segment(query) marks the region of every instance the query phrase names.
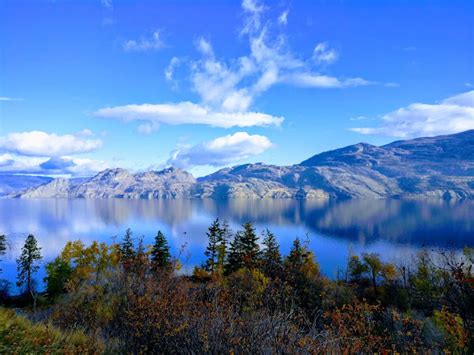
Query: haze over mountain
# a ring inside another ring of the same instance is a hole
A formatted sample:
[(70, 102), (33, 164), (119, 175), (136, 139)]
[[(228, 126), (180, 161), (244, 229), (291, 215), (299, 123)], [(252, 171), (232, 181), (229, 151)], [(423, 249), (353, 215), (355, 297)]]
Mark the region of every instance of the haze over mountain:
[(159, 171), (151, 171), (133, 174), (123, 168), (108, 169), (85, 181), (70, 180), (59, 178), (42, 185), (11, 194), (10, 197), (29, 198), (47, 198), (51, 197), (74, 198), (163, 198), (167, 199), (178, 198), (283, 198), (316, 199), (337, 198), (341, 199), (356, 198), (383, 198), (387, 197), (418, 198), (474, 198), (474, 129), (457, 134), (400, 141), (382, 146), (377, 146), (361, 143), (318, 154), (298, 164), (287, 166), (266, 165), (262, 163), (241, 165), (222, 169), (212, 174), (196, 179), (189, 173), (181, 169), (169, 168)]

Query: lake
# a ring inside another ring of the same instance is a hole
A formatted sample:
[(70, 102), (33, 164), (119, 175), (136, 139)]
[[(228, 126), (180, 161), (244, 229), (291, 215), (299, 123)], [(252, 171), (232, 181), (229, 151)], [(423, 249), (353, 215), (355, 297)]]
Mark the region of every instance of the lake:
[[(386, 260), (405, 260), (422, 248), (447, 248), (460, 250), (465, 246), (474, 246), (474, 201), (452, 201), (430, 200), (421, 201), (383, 200), (318, 201), (272, 200), (233, 200), (225, 201), (203, 200), (130, 200), (112, 199), (104, 200), (64, 199), (38, 200), (16, 199), (0, 199), (0, 232), (7, 235), (10, 248), (2, 263), (3, 273), (0, 277), (14, 282), (16, 277), (15, 260), (28, 233), (34, 233), (42, 249), (43, 264), (57, 256), (67, 241), (81, 239), (85, 244), (95, 240), (110, 242), (115, 238), (120, 238), (129, 226), (136, 237), (143, 236), (146, 243), (151, 244), (157, 231), (161, 230), (167, 237), (174, 253), (179, 256), (188, 271), (203, 261), (203, 253), (207, 242), (205, 233), (209, 224), (217, 217), (227, 220), (235, 232), (243, 222), (252, 221), (259, 232), (267, 227), (277, 235), (283, 254), (287, 254), (295, 237), (308, 241), (314, 252), (324, 274), (335, 278), (338, 269), (344, 269), (349, 253), (377, 252)], [(42, 268), (38, 275), (38, 280), (45, 275)]]

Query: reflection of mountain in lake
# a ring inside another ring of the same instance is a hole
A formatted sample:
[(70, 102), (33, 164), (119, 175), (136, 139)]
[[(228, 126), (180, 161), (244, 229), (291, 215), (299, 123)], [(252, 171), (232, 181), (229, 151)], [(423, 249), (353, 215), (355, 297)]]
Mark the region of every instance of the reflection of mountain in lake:
[(294, 238), (309, 233), (310, 246), (315, 253), (324, 273), (333, 277), (337, 269), (345, 266), (349, 250), (359, 253), (366, 251), (379, 253), (389, 260), (394, 257), (407, 258), (424, 244), (428, 247), (452, 247), (459, 249), (466, 245), (474, 246), (474, 201), (452, 202), (429, 200), (423, 201), (377, 200), (319, 201), (271, 200), (230, 200), (226, 201), (181, 199), (171, 200), (78, 199), (74, 200), (62, 199), (0, 199), (0, 234), (6, 234), (12, 248), (2, 262), (3, 277), (13, 282), (16, 276), (16, 258), (26, 235), (32, 232), (38, 239), (46, 263), (57, 256), (67, 241), (80, 239), (86, 243), (96, 240), (111, 243), (113, 236), (122, 236), (126, 228), (131, 227), (136, 237), (144, 236), (145, 244), (151, 244), (158, 229), (162, 230), (167, 237), (173, 254), (177, 255), (181, 246), (186, 245), (185, 254), (180, 258), (187, 271), (202, 263), (207, 242), (206, 230), (214, 218), (227, 219), (234, 231), (245, 221), (253, 221), (258, 232), (268, 227), (276, 234), (283, 254), (288, 253)]
[[(5, 199), (0, 201), (0, 233), (19, 235), (33, 233), (63, 240), (94, 236), (108, 237), (122, 233), (128, 226), (139, 229), (148, 228), (153, 234), (157, 228), (171, 228), (174, 234), (188, 232), (195, 236), (204, 236), (206, 227), (216, 217), (227, 220), (235, 227), (249, 220), (261, 227), (284, 227), (289, 235), (281, 238), (293, 238), (303, 231), (357, 243), (368, 244), (381, 240), (392, 243), (433, 246), (449, 246), (460, 247), (473, 244), (474, 228), (474, 201), (452, 202), (437, 200), (416, 201), (384, 200), (310, 201), (280, 200), (230, 200), (226, 201), (204, 200), (130, 200), (114, 199), (92, 200), (83, 199), (71, 200), (64, 199), (34, 200)], [(139, 233), (150, 233), (147, 229)]]
[(381, 239), (391, 241), (396, 243), (432, 246), (461, 246), (474, 244), (474, 223), (472, 219), (474, 215), (474, 202), (451, 203), (444, 201), (433, 200), (421, 201), (390, 200), (354, 200), (328, 204), (324, 209), (312, 210), (308, 208), (303, 219), (308, 227), (315, 231), (329, 235), (356, 240), (364, 240), (369, 243)]
[(252, 201), (232, 200), (225, 203), (210, 203), (215, 209), (215, 214), (240, 223), (247, 221), (253, 221), (261, 225), (269, 224), (284, 225), (304, 225), (310, 232), (366, 243), (384, 240), (396, 243), (446, 247), (470, 245), (474, 244), (474, 223), (471, 218), (474, 214), (474, 202), (470, 201), (460, 202), (449, 202), (441, 200), (413, 201), (408, 201), (389, 199), (353, 200), (337, 202), (273, 200), (256, 200)]

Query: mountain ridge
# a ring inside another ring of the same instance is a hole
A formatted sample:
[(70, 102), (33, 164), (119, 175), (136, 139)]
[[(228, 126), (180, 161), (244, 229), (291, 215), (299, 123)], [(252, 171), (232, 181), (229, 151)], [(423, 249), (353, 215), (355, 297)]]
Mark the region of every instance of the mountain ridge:
[(85, 181), (75, 184), (58, 179), (9, 195), (9, 197), (30, 198), (55, 197), (82, 198), (162, 198), (166, 199), (183, 198), (244, 198), (248, 199), (263, 198), (325, 199), (332, 198), (344, 199), (357, 198), (436, 198), (451, 199), (474, 198), (474, 129), (456, 134), (433, 137), (426, 137), (397, 141), (381, 146), (360, 143), (317, 154), (295, 165), (281, 166), (260, 163), (239, 165), (220, 169), (213, 173), (196, 179), (192, 174), (184, 170), (172, 167), (157, 171), (150, 171), (133, 174), (122, 168), (107, 169)]

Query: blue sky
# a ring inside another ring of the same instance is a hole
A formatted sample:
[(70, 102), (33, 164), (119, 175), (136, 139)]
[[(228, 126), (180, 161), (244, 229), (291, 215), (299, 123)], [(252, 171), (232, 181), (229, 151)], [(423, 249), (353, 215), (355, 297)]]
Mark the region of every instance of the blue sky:
[(397, 139), (452, 133), (474, 128), (474, 2), (470, 1), (162, 1), (40, 1), (2, 0), (0, 6), (0, 172), (79, 176), (92, 174), (103, 168), (121, 166), (135, 171), (175, 165), (202, 176), (223, 166), (260, 161), (280, 165), (297, 163), (316, 153), (363, 141), (374, 144), (383, 144)]

